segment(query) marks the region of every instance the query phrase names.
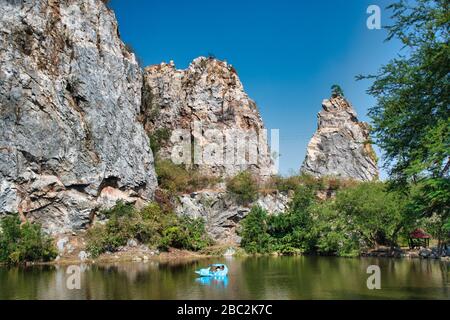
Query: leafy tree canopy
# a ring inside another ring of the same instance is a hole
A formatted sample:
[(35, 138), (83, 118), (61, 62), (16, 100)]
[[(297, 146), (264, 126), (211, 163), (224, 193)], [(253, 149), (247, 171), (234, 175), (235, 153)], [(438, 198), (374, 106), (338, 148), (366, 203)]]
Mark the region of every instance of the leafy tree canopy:
[(449, 99), (450, 87), (449, 82), (450, 50), (448, 45), (450, 20), (449, 0), (400, 0), (388, 7), (393, 13), (392, 18), (393, 24), (387, 27), (388, 33), (387, 40), (396, 39), (400, 40), (404, 46), (400, 55), (381, 68), (378, 74), (370, 76), (358, 76), (359, 79), (368, 78), (374, 81), (367, 92), (377, 99), (376, 105), (368, 112), (373, 121), (373, 134), (375, 142), (385, 151), (385, 165), (389, 171), (394, 185), (406, 191), (411, 184), (422, 186), (422, 191), (415, 194), (423, 194), (420, 206), (424, 213), (438, 212), (442, 215), (448, 215), (449, 210), (450, 192), (448, 180), (450, 164), (449, 151), (450, 103)]

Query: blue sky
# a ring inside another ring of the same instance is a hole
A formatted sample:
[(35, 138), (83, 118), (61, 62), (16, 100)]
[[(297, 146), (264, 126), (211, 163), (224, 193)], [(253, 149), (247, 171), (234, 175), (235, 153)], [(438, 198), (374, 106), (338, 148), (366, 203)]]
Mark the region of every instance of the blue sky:
[(366, 27), (367, 7), (372, 4), (379, 5), (382, 10), (382, 25), (388, 24), (389, 12), (384, 9), (393, 0), (318, 0), (314, 1), (300, 0), (232, 0), (222, 1), (192, 0), (188, 1), (176, 0), (112, 0), (110, 6), (115, 12), (119, 22), (119, 30), (124, 41), (132, 46), (145, 66), (173, 60), (178, 68), (185, 69), (195, 57), (211, 54), (234, 65), (249, 96), (256, 101), (268, 129), (280, 129), (280, 168), (282, 175), (298, 170), (304, 158), (307, 145), (317, 126), (317, 114), (321, 109), (322, 99), (330, 97), (330, 86), (335, 83), (340, 84), (346, 96), (353, 104), (361, 120), (368, 121), (367, 110), (375, 101), (365, 93), (370, 81), (355, 81), (355, 75), (373, 73), (398, 53), (400, 46), (397, 42), (384, 42), (387, 33), (383, 30), (370, 30)]

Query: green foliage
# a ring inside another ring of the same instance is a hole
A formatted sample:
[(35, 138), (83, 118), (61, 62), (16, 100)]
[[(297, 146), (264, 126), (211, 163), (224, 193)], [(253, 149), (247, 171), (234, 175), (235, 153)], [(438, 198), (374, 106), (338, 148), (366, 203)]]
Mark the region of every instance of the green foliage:
[(256, 200), (258, 196), (258, 184), (256, 180), (253, 176), (249, 171), (243, 171), (227, 181), (227, 191), (236, 198), (239, 203), (244, 204), (248, 204)]
[(343, 190), (336, 195), (335, 208), (345, 220), (349, 231), (356, 232), (360, 241), (370, 248), (376, 245), (394, 245), (397, 240), (398, 234), (405, 223), (407, 219), (406, 214), (407, 199), (398, 193), (393, 191), (388, 191), (385, 184), (378, 182), (362, 183), (355, 187)]
[(155, 168), (158, 178), (158, 183), (161, 188), (166, 190), (173, 194), (176, 193), (189, 193), (206, 188), (217, 183), (219, 179), (214, 177), (210, 177), (201, 174), (197, 171), (192, 169), (186, 169), (181, 165), (176, 165), (168, 160), (157, 160)]
[(164, 230), (160, 247), (164, 249), (171, 247), (190, 250), (199, 251), (212, 244), (211, 239), (205, 234), (205, 225), (203, 219), (198, 218), (194, 219), (187, 216), (181, 216), (176, 224)]
[(134, 238), (134, 233), (133, 226), (136, 225), (136, 221), (141, 219), (136, 211), (132, 206), (119, 201), (112, 209), (103, 211), (102, 214), (109, 219), (106, 224), (95, 226), (88, 230), (87, 239), (88, 239), (87, 248), (88, 250), (94, 257), (107, 251), (111, 252), (116, 251), (118, 247), (126, 245), (128, 239)]
[(119, 202), (111, 209), (103, 212), (104, 216), (109, 219), (105, 224), (93, 226), (88, 232), (88, 240), (87, 249), (94, 257), (108, 251), (111, 252), (117, 251), (118, 248), (126, 245), (129, 239), (134, 239), (151, 247), (165, 249), (169, 247), (192, 250), (199, 250), (210, 244), (210, 240), (206, 235), (204, 223), (202, 219), (190, 219), (186, 217), (179, 218), (173, 212), (162, 210), (160, 206), (154, 203), (150, 204), (141, 210), (137, 210), (131, 205)]
[(426, 205), (423, 209), (428, 216), (437, 213), (443, 217), (448, 216), (450, 204), (448, 194), (450, 160), (449, 155), (450, 101), (449, 97), (450, 85), (448, 68), (450, 64), (449, 33), (448, 27), (450, 20), (447, 0), (425, 0), (407, 1), (401, 0), (389, 7), (393, 12), (392, 20), (393, 24), (387, 28), (389, 33), (388, 40), (396, 38), (404, 44), (405, 49), (402, 55), (390, 61), (387, 65), (383, 66), (377, 75), (359, 78), (367, 78), (375, 80), (368, 92), (377, 99), (377, 103), (370, 111), (370, 115), (373, 120), (373, 132), (375, 141), (384, 151), (386, 159), (385, 165), (389, 167), (393, 186), (405, 191), (411, 186), (419, 185), (421, 192), (415, 194), (418, 207)]
[(399, 234), (403, 229), (409, 230), (410, 224), (407, 213), (407, 199), (397, 192), (389, 191), (383, 183), (374, 182), (370, 183), (361, 183), (338, 191), (337, 195), (335, 200), (320, 201), (316, 199), (316, 190), (314, 186), (298, 186), (288, 211), (277, 215), (267, 216), (266, 212), (260, 208), (256, 208), (242, 221), (242, 245), (247, 252), (254, 253), (266, 253), (272, 251), (288, 254), (295, 254), (300, 252), (327, 255), (352, 256), (358, 255), (367, 249), (381, 244), (390, 245), (395, 245)]
[(431, 234), (433, 238), (438, 240), (438, 247), (445, 243), (449, 243), (450, 239), (450, 218), (448, 217), (444, 218), (437, 214), (433, 214), (432, 216), (424, 218), (422, 221), (423, 226), (427, 232)]
[(241, 246), (249, 253), (268, 253), (270, 250), (270, 237), (268, 233), (268, 229), (267, 222), (268, 219), (267, 212), (258, 206), (254, 206), (245, 219), (242, 222), (242, 229), (239, 235), (242, 237)]
[(154, 155), (158, 155), (157, 154), (161, 148), (162, 147), (168, 142), (171, 136), (171, 131), (167, 128), (159, 128), (149, 135), (150, 142), (150, 146)]
[(449, 217), (450, 193), (450, 180), (447, 178), (432, 178), (428, 179), (423, 179), (412, 185), (409, 193), (410, 199), (411, 212), (417, 216), (432, 216), (434, 213), (438, 213), (444, 220)]
[(242, 240), (241, 245), (248, 253), (267, 253), (273, 251), (289, 254), (296, 253), (302, 251), (309, 251), (310, 247), (310, 240), (308, 231), (311, 227), (312, 220), (307, 210), (315, 201), (315, 196), (312, 188), (302, 186), (297, 189), (289, 211), (278, 215), (268, 216), (266, 211), (257, 206), (252, 208), (251, 212), (247, 216), (242, 223), (242, 229), (240, 233)]
[(324, 202), (317, 202), (314, 206), (310, 208), (310, 212), (312, 220), (312, 225), (310, 231), (311, 243), (313, 246), (309, 248), (312, 251), (322, 255), (334, 255), (346, 257), (356, 256), (361, 253), (360, 245), (360, 241), (357, 230), (352, 230), (348, 223), (348, 219), (337, 210), (333, 201), (326, 201)]
[(0, 262), (11, 264), (17, 264), (29, 262), (47, 262), (53, 260), (57, 255), (52, 239), (43, 233), (40, 225), (36, 224), (32, 224), (28, 222), (22, 225), (19, 218), (16, 216), (10, 216), (2, 219), (0, 223), (1, 228), (0, 239)]
[(312, 186), (307, 186), (303, 185), (298, 187), (296, 191), (288, 212), (280, 214), (276, 216), (271, 216), (269, 222), (270, 220), (269, 232), (272, 238), (272, 245), (274, 250), (284, 253), (307, 252), (312, 252), (314, 247), (314, 240), (309, 232), (313, 226), (313, 221), (309, 209), (316, 203), (315, 188)]
[(341, 96), (339, 97), (344, 97), (344, 93), (342, 89), (339, 85), (335, 84), (331, 86), (332, 93), (332, 97), (336, 97)]

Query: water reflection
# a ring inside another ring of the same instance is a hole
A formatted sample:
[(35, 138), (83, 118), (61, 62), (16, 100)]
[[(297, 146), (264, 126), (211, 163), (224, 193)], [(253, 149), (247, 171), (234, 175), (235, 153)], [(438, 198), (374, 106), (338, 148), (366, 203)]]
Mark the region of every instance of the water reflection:
[[(55, 267), (46, 266), (23, 268), (0, 268), (0, 299), (215, 299), (219, 300), (232, 299), (417, 299), (450, 299), (449, 263), (429, 260), (385, 259), (370, 258), (364, 259), (350, 259), (323, 257), (260, 257), (215, 261), (205, 259), (197, 261), (178, 261), (167, 263), (158, 262), (138, 263), (120, 263), (104, 265), (84, 265), (81, 269), (81, 290), (68, 290), (66, 285), (67, 279), (66, 267), (59, 266)], [(198, 279), (194, 271), (205, 265), (213, 262), (226, 263), (229, 269), (228, 277), (220, 279), (206, 277)], [(379, 265), (382, 273), (382, 290), (368, 290), (366, 286), (367, 275), (366, 268), (373, 264)]]
[(228, 276), (224, 276), (226, 277), (200, 277), (196, 279), (196, 282), (201, 283), (199, 284), (210, 286), (214, 286), (218, 288), (226, 288), (228, 285)]

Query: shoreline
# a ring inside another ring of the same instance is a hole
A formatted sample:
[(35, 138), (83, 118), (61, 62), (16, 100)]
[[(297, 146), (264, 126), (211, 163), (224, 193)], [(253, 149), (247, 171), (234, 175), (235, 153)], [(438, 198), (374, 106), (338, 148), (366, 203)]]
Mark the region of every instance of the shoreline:
[[(135, 250), (130, 250), (119, 252), (103, 254), (96, 258), (89, 258), (82, 260), (74, 256), (68, 257), (64, 257), (48, 262), (29, 262), (22, 265), (26, 267), (39, 266), (64, 266), (85, 264), (86, 265), (97, 265), (121, 263), (142, 263), (155, 262), (173, 264), (180, 263), (184, 263), (214, 258), (225, 258), (229, 257), (238, 258), (278, 257), (323, 257), (349, 259), (360, 259), (377, 258), (399, 260), (399, 259), (420, 260), (428, 260), (446, 262), (450, 262), (450, 257), (446, 256), (430, 258), (421, 256), (410, 252), (400, 255), (387, 255), (381, 254), (377, 255), (368, 253), (352, 257), (345, 257), (334, 255), (323, 255), (305, 254), (285, 255), (277, 253), (261, 254), (241, 254), (229, 256), (225, 256), (222, 254), (207, 254), (185, 250), (174, 249), (172, 248), (167, 252), (163, 252), (151, 255), (147, 251)], [(0, 267), (8, 267), (8, 264), (0, 264)]]
[[(318, 257), (353, 258), (376, 258), (399, 259), (415, 259), (436, 260), (446, 262), (450, 262), (450, 255), (439, 256), (436, 249), (432, 248), (419, 248), (411, 249), (407, 247), (391, 247), (381, 246), (374, 248), (355, 256), (323, 255), (311, 254), (307, 254), (299, 252), (294, 254), (284, 254), (275, 252), (262, 254), (251, 254), (244, 252), (246, 251), (235, 243), (224, 243), (213, 245), (196, 252), (193, 251), (171, 248), (167, 251), (160, 251), (157, 249), (151, 248), (132, 239), (128, 241), (125, 246), (119, 247), (117, 251), (103, 253), (97, 257), (93, 257), (88, 253), (85, 233), (80, 233), (76, 234), (63, 234), (55, 238), (55, 244), (59, 253), (55, 260), (46, 262), (29, 262), (22, 264), (25, 266), (64, 266), (82, 264), (94, 265), (99, 264), (108, 264), (132, 262), (141, 263), (152, 262), (171, 263), (175, 263), (179, 262), (183, 263), (211, 258), (241, 257), (276, 257), (295, 256)], [(8, 265), (0, 263), (0, 266)]]

